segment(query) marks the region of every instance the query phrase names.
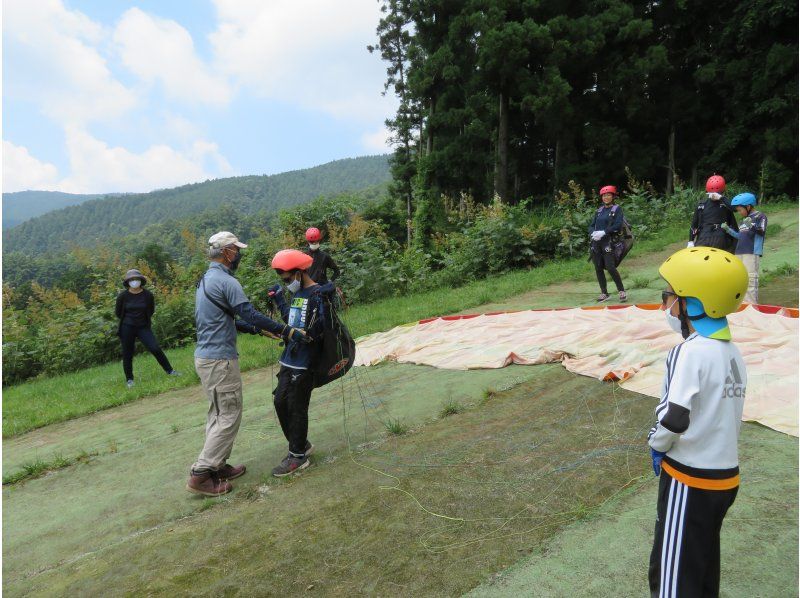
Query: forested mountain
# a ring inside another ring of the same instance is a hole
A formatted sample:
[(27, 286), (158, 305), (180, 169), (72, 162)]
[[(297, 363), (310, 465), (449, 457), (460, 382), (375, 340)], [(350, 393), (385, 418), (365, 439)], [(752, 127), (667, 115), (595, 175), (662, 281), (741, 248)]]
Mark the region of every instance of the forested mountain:
[(80, 204), (93, 199), (104, 197), (100, 194), (74, 194), (51, 191), (22, 191), (2, 194), (2, 226), (4, 230), (15, 226), (27, 220), (46, 213), (66, 207)]
[(389, 124), (398, 147), (393, 157), (393, 193), (408, 213), (416, 212), (414, 234), (425, 244), (441, 219), (443, 196), (456, 203), (465, 193), (484, 203), (495, 193), (510, 204), (527, 197), (550, 196), (572, 179), (591, 189), (625, 180), (625, 168), (670, 195), (676, 174), (694, 186), (715, 172), (746, 185), (758, 194), (797, 194), (798, 63), (797, 2), (786, 0), (723, 0), (719, 2), (653, 2), (646, 0), (571, 1), (495, 0), (383, 0), (377, 45), (371, 48), (387, 62), (386, 89), (397, 94), (400, 108)]
[(339, 160), (312, 168), (268, 176), (246, 176), (212, 180), (176, 188), (95, 200), (49, 213), (21, 224), (4, 234), (3, 253), (18, 252), (30, 255), (45, 254), (67, 250), (71, 245), (88, 246), (139, 233), (149, 226), (177, 221), (225, 207), (240, 215), (276, 213), (280, 208), (296, 205), (320, 196), (360, 190), (386, 183), (390, 177), (387, 155)]

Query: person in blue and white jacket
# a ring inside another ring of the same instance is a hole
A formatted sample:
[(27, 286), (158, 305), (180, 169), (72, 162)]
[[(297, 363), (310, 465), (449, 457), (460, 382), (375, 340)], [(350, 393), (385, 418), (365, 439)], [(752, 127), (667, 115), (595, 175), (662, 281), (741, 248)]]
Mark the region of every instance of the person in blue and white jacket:
[(753, 304), (758, 304), (758, 288), (760, 260), (763, 254), (763, 248), (767, 224), (767, 216), (755, 208), (757, 201), (755, 195), (751, 193), (742, 193), (733, 198), (731, 205), (743, 219), (737, 231), (726, 224), (721, 225), (724, 231), (738, 241), (736, 246), (735, 253), (744, 264), (747, 269), (749, 276), (748, 289), (743, 301)]
[(726, 316), (736, 311), (741, 304), (747, 287), (747, 271), (740, 260), (728, 252), (713, 247), (695, 247), (681, 250), (666, 260), (658, 271), (669, 286), (662, 294), (662, 304), (669, 326), (685, 339), (668, 352), (662, 398), (655, 411), (657, 421), (648, 436), (654, 473), (660, 476), (654, 539), (649, 568), (649, 585), (653, 597), (718, 596), (720, 580), (720, 532), (723, 520), (738, 493), (739, 479), (738, 443), (747, 379), (745, 366), (738, 348), (733, 344)]

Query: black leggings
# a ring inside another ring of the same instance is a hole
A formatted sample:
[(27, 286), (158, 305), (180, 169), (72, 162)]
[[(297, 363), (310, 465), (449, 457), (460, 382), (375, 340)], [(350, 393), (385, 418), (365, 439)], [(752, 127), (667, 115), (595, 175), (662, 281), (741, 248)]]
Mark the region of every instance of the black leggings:
[(120, 328), (120, 337), (122, 346), (123, 364), (124, 372), (127, 380), (133, 380), (133, 371), (132, 364), (136, 338), (138, 337), (147, 350), (151, 352), (164, 370), (168, 373), (173, 369), (168, 359), (159, 345), (152, 331), (149, 327), (138, 327), (123, 324)]
[(615, 259), (613, 251), (607, 251), (601, 246), (597, 246), (592, 248), (592, 259), (595, 269), (598, 282), (602, 293), (607, 295), (607, 282), (604, 270), (608, 271), (619, 292), (624, 291), (624, 287), (619, 273), (615, 264)]
[(277, 385), (273, 392), (275, 409), (284, 435), (289, 443), (289, 451), (296, 454), (304, 454), (307, 440), (308, 426), (308, 413), (311, 394), (313, 390), (313, 374), (306, 370), (296, 370), (282, 365), (277, 376), (278, 380)]

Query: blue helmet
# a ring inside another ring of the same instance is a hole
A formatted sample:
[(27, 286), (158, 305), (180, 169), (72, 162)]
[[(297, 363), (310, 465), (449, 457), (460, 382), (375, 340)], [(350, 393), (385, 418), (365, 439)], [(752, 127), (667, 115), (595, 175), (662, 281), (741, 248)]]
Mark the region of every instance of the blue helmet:
[(731, 204), (733, 206), (755, 206), (757, 202), (755, 195), (751, 193), (742, 193), (737, 195), (732, 199)]

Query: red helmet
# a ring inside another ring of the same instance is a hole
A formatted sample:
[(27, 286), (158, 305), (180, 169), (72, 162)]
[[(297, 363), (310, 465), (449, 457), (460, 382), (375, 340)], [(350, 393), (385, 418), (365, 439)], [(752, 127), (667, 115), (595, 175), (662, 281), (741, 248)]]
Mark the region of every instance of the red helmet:
[(272, 260), (271, 265), (273, 269), (282, 271), (305, 270), (314, 262), (312, 257), (298, 250), (292, 249), (286, 249), (278, 252)]
[(602, 187), (599, 192), (600, 196), (601, 196), (607, 193), (611, 193), (615, 195), (619, 195), (618, 194), (616, 186), (611, 185), (607, 185), (603, 187)]
[(726, 183), (723, 177), (719, 175), (713, 175), (707, 180), (706, 185), (706, 192), (711, 193), (713, 192), (721, 194), (725, 191), (726, 187)]
[(312, 228), (308, 228), (305, 234), (306, 240), (310, 243), (315, 243), (320, 241), (322, 237), (321, 233), (319, 229), (314, 227), (310, 227)]

